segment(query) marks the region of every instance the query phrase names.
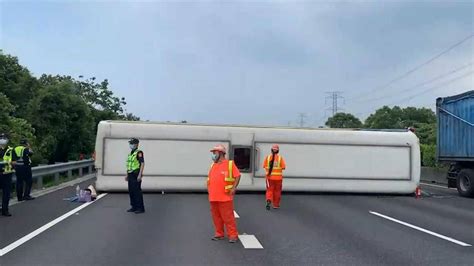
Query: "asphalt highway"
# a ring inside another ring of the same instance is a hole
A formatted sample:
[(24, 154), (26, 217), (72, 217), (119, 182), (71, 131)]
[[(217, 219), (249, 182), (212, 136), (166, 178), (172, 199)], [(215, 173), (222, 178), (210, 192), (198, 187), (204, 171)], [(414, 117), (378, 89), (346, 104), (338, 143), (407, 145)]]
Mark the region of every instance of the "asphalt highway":
[[(423, 185), (423, 198), (407, 196), (327, 194), (283, 194), (281, 210), (265, 211), (264, 194), (236, 194), (235, 209), (241, 241), (233, 245), (225, 241), (212, 242), (213, 228), (206, 194), (145, 194), (146, 214), (127, 213), (129, 199), (127, 194), (107, 194), (91, 204), (85, 205), (61, 200), (74, 194), (74, 187), (69, 187), (55, 192), (11, 207), (12, 217), (0, 217), (0, 265), (335, 265), (474, 265), (474, 199), (460, 198), (455, 190), (427, 185)], [(262, 248), (245, 248), (257, 244)]]

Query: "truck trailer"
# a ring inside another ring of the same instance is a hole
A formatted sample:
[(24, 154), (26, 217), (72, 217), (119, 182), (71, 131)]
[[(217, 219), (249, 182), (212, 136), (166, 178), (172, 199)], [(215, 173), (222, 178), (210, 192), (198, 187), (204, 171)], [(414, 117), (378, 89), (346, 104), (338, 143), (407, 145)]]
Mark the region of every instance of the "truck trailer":
[(450, 167), (447, 174), (448, 183), (448, 187), (456, 187), (461, 196), (470, 197), (474, 197), (474, 91), (469, 91), (461, 94), (448, 97), (440, 98), (436, 99), (437, 123), (437, 160), (440, 162), (449, 163)]

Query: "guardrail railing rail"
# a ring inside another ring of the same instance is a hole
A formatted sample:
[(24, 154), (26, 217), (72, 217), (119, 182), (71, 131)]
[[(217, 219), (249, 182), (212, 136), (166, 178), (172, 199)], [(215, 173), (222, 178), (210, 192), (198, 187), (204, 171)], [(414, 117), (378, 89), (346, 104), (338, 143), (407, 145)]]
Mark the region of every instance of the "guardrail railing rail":
[[(92, 174), (94, 170), (94, 160), (90, 159), (88, 160), (75, 161), (64, 163), (58, 163), (50, 165), (37, 166), (32, 168), (33, 186), (40, 189), (43, 187), (43, 178), (46, 176), (54, 176), (54, 183), (59, 183), (61, 174), (67, 174), (69, 180), (73, 175), (73, 171), (78, 171), (78, 177), (83, 177), (85, 173)], [(16, 176), (12, 177), (15, 184), (16, 179)]]

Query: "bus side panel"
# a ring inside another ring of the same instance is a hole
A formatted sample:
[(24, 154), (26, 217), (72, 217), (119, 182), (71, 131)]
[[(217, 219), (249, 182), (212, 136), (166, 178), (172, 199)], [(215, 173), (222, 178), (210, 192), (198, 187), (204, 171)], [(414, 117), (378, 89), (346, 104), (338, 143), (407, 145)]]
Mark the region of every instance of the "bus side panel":
[[(144, 175), (153, 176), (207, 176), (209, 167), (212, 163), (209, 150), (214, 145), (218, 144), (218, 142), (208, 141), (167, 140), (145, 139), (140, 141), (140, 149), (145, 153), (145, 166)], [(116, 139), (106, 138), (105, 143), (104, 168), (103, 175), (124, 175), (126, 172), (126, 160), (127, 156), (130, 152), (128, 145), (128, 139)], [(226, 147), (230, 146), (227, 142)]]
[[(410, 146), (386, 146), (364, 145), (317, 144), (290, 144), (280, 144), (281, 155), (285, 158), (288, 167), (284, 173), (285, 178), (331, 179), (352, 179), (356, 180), (360, 179), (387, 180), (411, 180), (411, 150)], [(261, 151), (270, 151), (271, 143), (256, 143), (256, 147)], [(257, 177), (264, 177), (265, 173), (261, 164), (255, 175)], [(261, 152), (259, 161), (263, 164), (266, 154)]]
[[(144, 179), (143, 186), (147, 187), (154, 183), (155, 188), (163, 187), (165, 182), (169, 187), (179, 187), (179, 184), (172, 183), (181, 183), (189, 189), (205, 188), (206, 180), (211, 163), (212, 163), (209, 150), (213, 146), (221, 142), (202, 140), (174, 140), (142, 139), (140, 142), (140, 148), (144, 153), (145, 162)], [(98, 179), (97, 185), (99, 189), (127, 190), (127, 184), (123, 181), (126, 174), (126, 162), (127, 156), (130, 152), (127, 138), (104, 138), (104, 144), (103, 168)], [(197, 181), (184, 183), (183, 177), (187, 177)], [(228, 148), (229, 142), (223, 144)]]

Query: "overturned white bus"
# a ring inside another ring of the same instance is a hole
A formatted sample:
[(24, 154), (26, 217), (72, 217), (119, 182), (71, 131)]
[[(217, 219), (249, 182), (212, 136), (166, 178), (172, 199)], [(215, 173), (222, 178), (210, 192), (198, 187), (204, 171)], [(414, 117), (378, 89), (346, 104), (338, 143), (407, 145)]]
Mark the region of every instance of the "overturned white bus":
[(128, 142), (131, 137), (140, 139), (140, 149), (144, 151), (145, 161), (144, 180), (141, 188), (145, 191), (204, 191), (206, 187), (206, 178), (211, 161), (209, 149), (220, 142), (227, 147), (229, 157), (235, 161), (242, 174), (239, 190), (254, 191), (265, 190), (265, 174), (262, 164), (273, 143), (279, 144), (281, 152), (287, 163), (287, 168), (284, 174), (284, 191), (319, 192), (393, 193), (408, 194), (414, 192), (420, 181), (420, 151), (418, 138), (412, 132), (394, 132), (351, 130), (280, 128), (268, 127), (224, 126), (179, 124), (145, 122), (103, 121), (98, 126), (96, 149), (97, 188), (102, 191), (127, 191), (127, 184), (124, 180), (126, 173), (126, 156), (130, 152)]

